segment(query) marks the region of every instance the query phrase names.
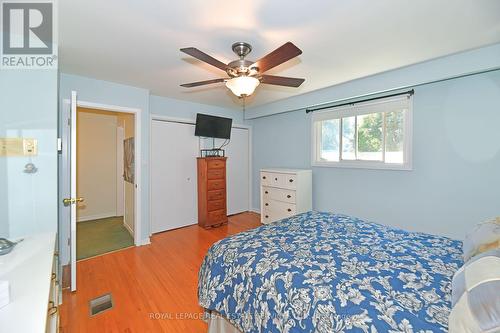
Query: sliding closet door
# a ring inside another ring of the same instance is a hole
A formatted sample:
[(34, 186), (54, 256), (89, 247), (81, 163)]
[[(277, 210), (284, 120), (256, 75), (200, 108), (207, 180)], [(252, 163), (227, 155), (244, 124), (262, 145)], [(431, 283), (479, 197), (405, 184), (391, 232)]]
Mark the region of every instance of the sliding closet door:
[(152, 125), (151, 148), (151, 174), (152, 232), (155, 233), (198, 223), (197, 222), (197, 185), (196, 158), (199, 152), (199, 143), (198, 138), (194, 136), (194, 125), (188, 124), (153, 120)]
[(231, 134), (231, 140), (228, 146), (225, 147), (228, 158), (227, 163), (227, 209), (228, 215), (231, 215), (247, 211), (249, 210), (249, 129), (233, 128)]

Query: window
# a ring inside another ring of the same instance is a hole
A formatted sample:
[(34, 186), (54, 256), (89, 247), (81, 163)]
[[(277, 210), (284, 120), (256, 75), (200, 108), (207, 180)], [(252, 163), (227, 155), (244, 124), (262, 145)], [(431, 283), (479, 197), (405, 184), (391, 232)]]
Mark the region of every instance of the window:
[(411, 96), (401, 96), (403, 97), (390, 98), (329, 109), (321, 112), (317, 111), (312, 115), (313, 150), (313, 166), (319, 166), (389, 169), (411, 170), (411, 104), (412, 100)]

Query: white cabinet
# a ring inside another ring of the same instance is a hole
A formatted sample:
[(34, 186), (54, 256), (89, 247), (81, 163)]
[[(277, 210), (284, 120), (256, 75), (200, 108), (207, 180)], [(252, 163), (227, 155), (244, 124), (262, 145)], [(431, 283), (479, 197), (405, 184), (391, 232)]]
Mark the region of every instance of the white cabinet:
[(261, 185), (261, 223), (266, 224), (301, 213), (312, 210), (312, 171), (303, 169), (262, 169), (260, 173)]
[(57, 256), (55, 256), (55, 233), (44, 233), (35, 235), (25, 236), (23, 241), (19, 242), (9, 254), (0, 256), (0, 280), (9, 281), (10, 287), (10, 303), (0, 309), (0, 332), (28, 332), (33, 333), (58, 332), (59, 320), (58, 307), (59, 303), (59, 286), (57, 272)]
[(59, 295), (60, 291), (58, 277), (57, 273), (58, 271), (58, 254), (54, 254), (53, 267), (51, 275), (50, 291), (49, 296), (47, 315), (46, 329), (46, 333), (54, 333), (59, 332), (59, 320), (60, 322), (59, 308), (60, 300)]

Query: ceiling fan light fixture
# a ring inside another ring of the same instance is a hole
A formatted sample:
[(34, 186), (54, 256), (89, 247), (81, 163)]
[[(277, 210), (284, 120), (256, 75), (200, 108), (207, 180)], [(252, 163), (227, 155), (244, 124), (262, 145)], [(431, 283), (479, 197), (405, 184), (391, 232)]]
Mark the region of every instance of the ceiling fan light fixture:
[(233, 94), (239, 97), (246, 96), (250, 96), (254, 92), (256, 88), (260, 83), (260, 82), (257, 78), (249, 76), (242, 76), (238, 77), (234, 77), (226, 81), (226, 86), (231, 90)]

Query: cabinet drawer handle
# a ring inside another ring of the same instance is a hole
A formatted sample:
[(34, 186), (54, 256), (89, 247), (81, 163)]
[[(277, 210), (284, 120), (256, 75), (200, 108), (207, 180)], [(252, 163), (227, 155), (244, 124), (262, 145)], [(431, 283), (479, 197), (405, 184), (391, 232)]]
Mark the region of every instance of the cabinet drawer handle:
[(275, 181), (279, 180), (277, 179), (279, 178), (275, 177)]
[(291, 195), (287, 195), (287, 198), (291, 198)]
[(265, 194), (268, 194), (270, 192), (266, 191), (265, 190)]
[(269, 206), (269, 204), (267, 203), (265, 203), (265, 206)]
[(48, 311), (48, 315), (51, 316), (55, 315), (58, 312), (58, 308), (56, 306), (52, 306)]
[(266, 179), (266, 176), (263, 176), (262, 179)]
[(289, 179), (289, 181), (290, 183), (294, 181), (293, 179)]
[(265, 215), (265, 218), (269, 218), (269, 216), (267, 215)]
[(289, 208), (286, 210), (289, 212), (293, 211)]

